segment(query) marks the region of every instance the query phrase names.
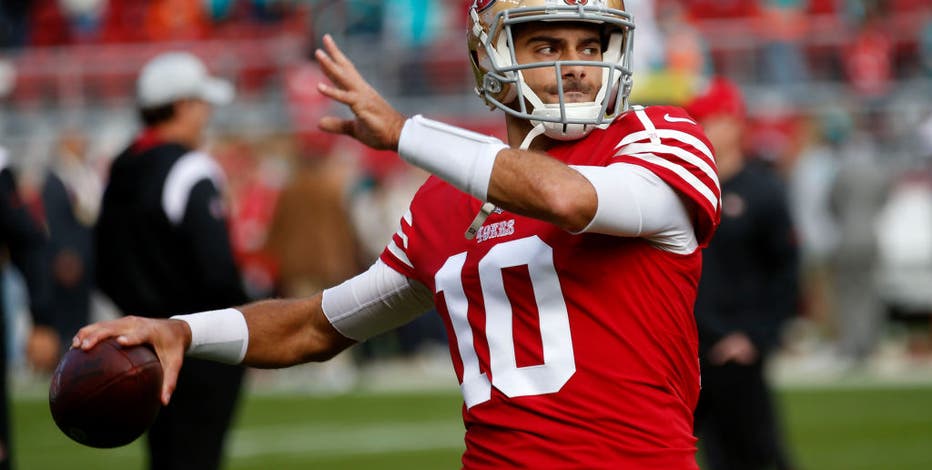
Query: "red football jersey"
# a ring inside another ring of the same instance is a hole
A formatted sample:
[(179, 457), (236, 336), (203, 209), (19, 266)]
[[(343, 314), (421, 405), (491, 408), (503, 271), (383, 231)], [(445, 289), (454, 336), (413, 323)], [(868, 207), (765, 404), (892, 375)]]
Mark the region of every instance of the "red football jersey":
[[(693, 309), (701, 268), (701, 252), (681, 256), (657, 248), (643, 239), (591, 234), (575, 235), (549, 223), (500, 210), (492, 214), (472, 241), (463, 235), (483, 203), (435, 177), (424, 183), (381, 259), (397, 271), (428, 286), (447, 327), (452, 360), (463, 391), (466, 451), (463, 457), (464, 468), (695, 469), (696, 465), (692, 415), (699, 393), (697, 338)], [(699, 244), (707, 243), (719, 220), (719, 189), (710, 145), (699, 127), (678, 107), (653, 107), (627, 112), (605, 130), (597, 130), (584, 139), (556, 146), (549, 154), (571, 165), (606, 165), (618, 162), (638, 164), (655, 172), (689, 203)], [(604, 204), (622, 204), (626, 201), (600, 201)]]

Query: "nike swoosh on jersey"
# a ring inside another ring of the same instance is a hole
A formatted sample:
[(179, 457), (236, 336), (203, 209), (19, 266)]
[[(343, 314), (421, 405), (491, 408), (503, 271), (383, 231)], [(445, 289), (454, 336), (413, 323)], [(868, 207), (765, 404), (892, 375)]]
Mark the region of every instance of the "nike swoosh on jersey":
[(696, 125), (697, 125), (697, 123), (691, 119), (685, 118), (672, 117), (668, 112), (664, 117), (665, 120), (672, 123), (690, 123)]

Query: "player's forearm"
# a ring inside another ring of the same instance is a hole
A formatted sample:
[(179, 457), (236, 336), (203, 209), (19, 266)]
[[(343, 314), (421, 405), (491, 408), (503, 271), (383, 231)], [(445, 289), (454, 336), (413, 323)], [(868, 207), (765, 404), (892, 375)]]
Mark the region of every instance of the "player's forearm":
[(406, 122), (399, 141), (399, 155), (407, 161), (443, 179), (459, 189), (483, 201), (489, 201), (511, 211), (550, 222), (570, 230), (580, 230), (586, 227), (595, 214), (597, 202), (595, 190), (586, 178), (564, 164), (546, 155), (509, 148), (499, 140), (416, 115)]
[(586, 227), (595, 215), (598, 201), (595, 190), (590, 182), (578, 172), (551, 157), (528, 151), (513, 149), (504, 149), (498, 153), (488, 187), (487, 200), (506, 210), (553, 223), (569, 231), (579, 231)]
[(324, 315), (321, 306), (321, 294), (311, 298), (291, 300), (270, 300), (255, 303), (239, 308), (246, 320), (249, 331), (249, 342), (243, 364), (250, 366), (264, 368), (279, 368), (307, 362), (328, 360), (354, 343), (335, 330)]

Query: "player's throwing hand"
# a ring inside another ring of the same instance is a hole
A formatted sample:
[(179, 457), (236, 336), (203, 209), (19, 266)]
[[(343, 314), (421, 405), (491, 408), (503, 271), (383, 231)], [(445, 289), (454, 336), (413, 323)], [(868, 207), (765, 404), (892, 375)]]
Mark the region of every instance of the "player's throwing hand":
[(359, 73), (352, 62), (344, 55), (330, 35), (325, 35), (323, 39), (324, 49), (319, 49), (314, 53), (327, 77), (332, 81), (333, 85), (320, 83), (317, 88), (324, 95), (348, 106), (355, 115), (355, 119), (344, 119), (332, 116), (324, 116), (319, 123), (320, 129), (328, 132), (348, 135), (373, 148), (380, 150), (397, 150), (400, 135), (405, 122), (405, 117), (393, 108)]

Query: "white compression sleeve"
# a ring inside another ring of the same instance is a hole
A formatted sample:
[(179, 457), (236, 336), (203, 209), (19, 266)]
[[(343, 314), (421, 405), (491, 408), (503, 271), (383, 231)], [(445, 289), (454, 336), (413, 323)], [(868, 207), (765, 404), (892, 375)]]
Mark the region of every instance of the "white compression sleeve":
[(249, 335), (248, 326), (242, 313), (235, 309), (227, 309), (203, 312), (193, 314), (172, 316), (171, 319), (183, 320), (189, 325), (192, 336), (191, 344), (185, 354), (189, 356), (229, 364), (237, 364), (241, 363), (247, 351)]
[(337, 331), (348, 338), (361, 341), (404, 324), (422, 314), (433, 306), (432, 295), (426, 287), (409, 279), (378, 260), (369, 270), (337, 286), (324, 290), (322, 300), (322, 308), (325, 315)]
[(579, 233), (589, 232), (628, 237), (642, 237), (666, 251), (683, 254), (692, 253), (698, 246), (691, 220), (684, 204), (675, 191), (658, 176), (646, 168), (635, 165), (617, 163), (607, 167), (591, 166), (571, 166), (586, 177), (596, 190), (598, 201), (597, 211), (589, 225)]
[(402, 159), (437, 176), (463, 191), (474, 196), (482, 201), (486, 200), (489, 183), (496, 156), (500, 151), (509, 147), (498, 139), (425, 118), (421, 114), (407, 120), (400, 136), (398, 152)]

